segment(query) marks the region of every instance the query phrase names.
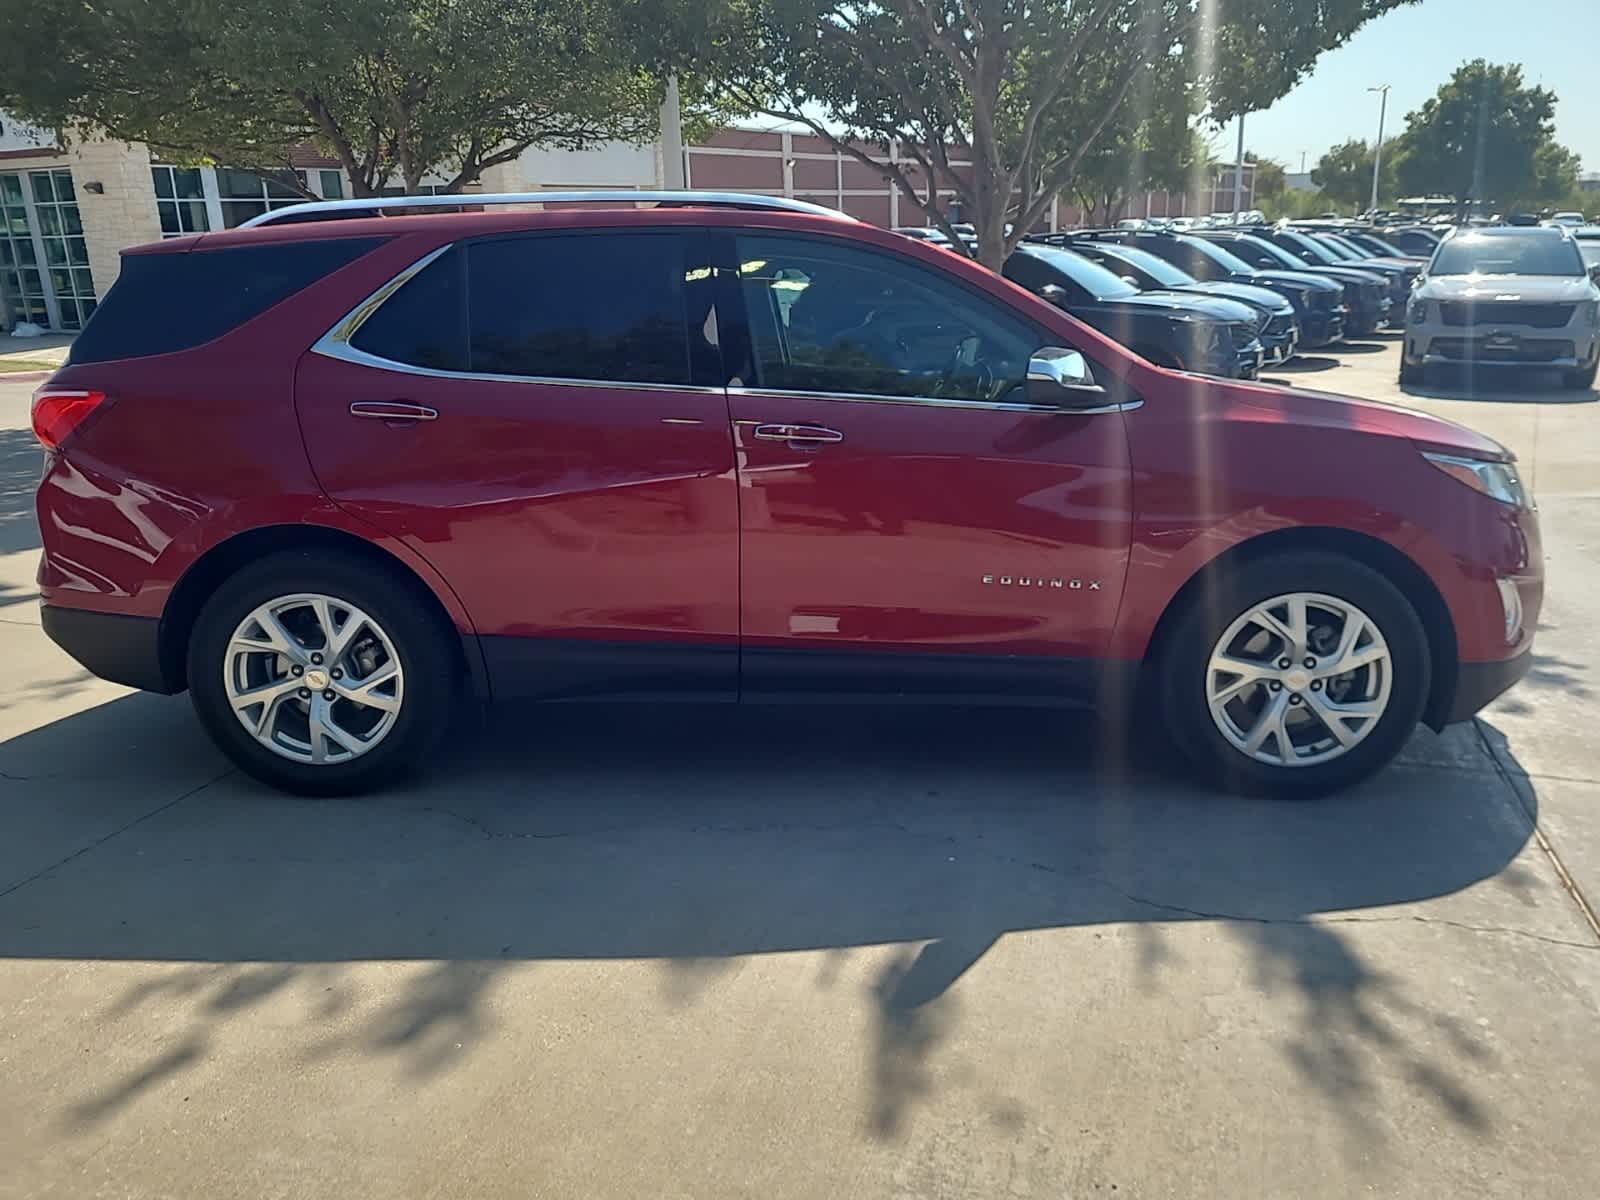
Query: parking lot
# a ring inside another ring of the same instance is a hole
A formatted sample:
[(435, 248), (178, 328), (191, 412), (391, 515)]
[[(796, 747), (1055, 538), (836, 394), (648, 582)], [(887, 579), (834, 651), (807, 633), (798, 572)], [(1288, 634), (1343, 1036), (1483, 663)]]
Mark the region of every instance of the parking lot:
[(506, 710), (455, 740), (425, 780), (373, 799), (306, 802), (271, 792), (230, 771), (181, 698), (140, 695), (91, 679), (41, 635), (36, 614), (30, 383), (0, 381), (0, 1086), (0, 1196), (718, 1197), (1595, 1196), (1600, 1190), (1590, 1117), (1600, 1097), (1600, 880), (1600, 633), (1600, 394), (1567, 392), (1539, 376), (1439, 379), (1403, 395), (1390, 335), (1269, 370), (1268, 378), (1411, 405), (1476, 426), (1515, 448), (1541, 505), (1550, 583), (1533, 675), (1471, 725), (1418, 735), (1401, 762), (1355, 793), (1303, 805), (1229, 799), (1196, 788), (1145, 745), (1133, 762), (1108, 757), (1081, 715), (1024, 711), (567, 707)]

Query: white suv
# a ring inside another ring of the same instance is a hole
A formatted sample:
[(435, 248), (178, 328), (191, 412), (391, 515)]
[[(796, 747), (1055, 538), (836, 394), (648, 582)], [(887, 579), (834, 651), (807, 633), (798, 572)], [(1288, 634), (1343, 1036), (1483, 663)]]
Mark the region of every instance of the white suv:
[(1561, 370), (1564, 386), (1575, 389), (1593, 387), (1600, 359), (1600, 267), (1588, 268), (1571, 234), (1565, 229), (1544, 227), (1499, 227), (1457, 231), (1441, 243), (1415, 286), (1407, 308), (1405, 340), (1400, 371), (1401, 384), (1421, 383), (1427, 366), (1454, 364), (1481, 366), (1541, 366)]

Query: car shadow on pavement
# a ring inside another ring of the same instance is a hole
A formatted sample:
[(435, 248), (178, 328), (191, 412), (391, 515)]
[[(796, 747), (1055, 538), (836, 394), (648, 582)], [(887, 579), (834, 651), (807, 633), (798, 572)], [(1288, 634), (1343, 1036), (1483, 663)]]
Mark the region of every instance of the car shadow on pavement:
[(1296, 375), (1317, 373), (1337, 368), (1343, 364), (1337, 359), (1326, 355), (1301, 353), (1288, 362), (1267, 368), (1274, 374)]
[[(83, 1132), (210, 1054), (226, 1022), (267, 1001), (299, 1004), (304, 1027), (277, 1031), (282, 1051), (314, 1060), (340, 1050), (394, 1058), (419, 1082), (443, 1073), (497, 1038), (492, 992), (508, 971), (539, 960), (658, 960), (672, 1004), (715, 1002), (717, 981), (747, 954), (823, 951), (816, 987), (826, 988), (852, 954), (897, 946), (867, 995), (873, 1042), (864, 1127), (891, 1138), (933, 1085), (931, 1061), (958, 1015), (950, 990), (1008, 932), (1100, 925), (1138, 929), (1140, 988), (1161, 989), (1173, 923), (1211, 921), (1246, 948), (1257, 990), (1298, 995), (1302, 1014), (1284, 1055), (1334, 1108), (1364, 1155), (1382, 1143), (1372, 1072), (1399, 1062), (1448, 1119), (1479, 1129), (1489, 1120), (1465, 1081), (1416, 1045), (1444, 1034), (1466, 1058), (1489, 1053), (1469, 1032), (1410, 997), (1405, 981), (1369, 965), (1348, 932), (1359, 921), (1422, 920), (1379, 910), (1451, 894), (1493, 877), (1513, 892), (1533, 885), (1517, 859), (1535, 819), (1487, 763), (1398, 765), (1356, 792), (1315, 803), (1269, 803), (1199, 791), (1161, 761), (1113, 761), (1085, 716), (1052, 712), (930, 709), (553, 707), (502, 710), (417, 781), (373, 798), (313, 801), (278, 795), (231, 773), (197, 731), (183, 699), (131, 695), (0, 743), (0, 843), (24, 856), (0, 861), (0, 958), (155, 962), (108, 1010), (102, 1036), (115, 1038), (119, 1019), (153, 1001), (175, 1005), (189, 1026), (70, 1109), (67, 1126)], [(405, 986), (377, 1001), (346, 978), (353, 963), (407, 959), (419, 964)]]
[[(1346, 341), (1339, 344), (1337, 348), (1339, 353), (1361, 355), (1381, 353), (1387, 351), (1387, 345), (1381, 342), (1373, 341)], [(1374, 337), (1379, 336), (1374, 334), (1364, 335), (1364, 337)]]
[(1430, 368), (1424, 383), (1399, 385), (1405, 395), (1435, 399), (1501, 403), (1552, 405), (1592, 404), (1600, 401), (1600, 393), (1594, 389), (1576, 390), (1564, 388), (1556, 372), (1539, 369), (1514, 371), (1503, 368), (1476, 372), (1465, 369)]

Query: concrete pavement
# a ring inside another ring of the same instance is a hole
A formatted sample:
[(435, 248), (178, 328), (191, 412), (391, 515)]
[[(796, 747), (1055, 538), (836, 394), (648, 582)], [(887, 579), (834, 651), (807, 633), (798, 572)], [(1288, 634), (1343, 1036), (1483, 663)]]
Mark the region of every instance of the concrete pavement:
[(1543, 506), (1552, 585), (1535, 676), (1475, 724), (1415, 739), (1403, 762), (1358, 792), (1323, 803), (1276, 805), (1208, 795), (1162, 764), (1105, 762), (1081, 717), (1023, 712), (576, 709), (503, 711), (419, 784), (359, 801), (306, 802), (269, 793), (226, 770), (180, 699), (137, 696), (87, 678), (37, 630), (32, 575), (38, 540), (26, 504), (38, 463), (24, 427), (26, 388), (0, 384), (0, 859), (0, 1197), (66, 1196), (1257, 1197), (1596, 1195), (1600, 1185), (1587, 1116), (1600, 1096), (1600, 943), (1577, 894), (1599, 897), (1596, 642), (1586, 600), (1598, 586), (1600, 403), (1533, 386), (1494, 400), (1397, 393), (1392, 344), (1295, 370), (1296, 383), (1408, 402), (1480, 427), (1518, 448)]

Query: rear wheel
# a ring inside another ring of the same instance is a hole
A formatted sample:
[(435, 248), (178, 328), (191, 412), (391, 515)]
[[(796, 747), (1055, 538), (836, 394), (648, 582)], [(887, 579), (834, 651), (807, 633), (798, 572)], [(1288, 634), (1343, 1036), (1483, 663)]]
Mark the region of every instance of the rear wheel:
[(189, 645), (188, 676), (195, 710), (221, 749), (244, 771), (274, 786), (302, 794), (344, 794), (369, 789), (422, 762), (452, 717), (459, 679), (447, 629), (429, 605), (399, 575), (350, 558), (320, 551), (276, 553), (227, 579), (201, 610)]
[(1385, 577), (1360, 562), (1332, 554), (1308, 551), (1249, 563), (1193, 596), (1164, 640), (1159, 668), (1165, 723), (1187, 755), (1214, 779), (1232, 790), (1289, 797), (1311, 797), (1349, 786), (1383, 766), (1400, 750), (1420, 719), (1431, 681), (1426, 635), (1412, 605)]

